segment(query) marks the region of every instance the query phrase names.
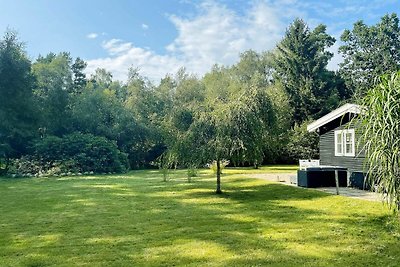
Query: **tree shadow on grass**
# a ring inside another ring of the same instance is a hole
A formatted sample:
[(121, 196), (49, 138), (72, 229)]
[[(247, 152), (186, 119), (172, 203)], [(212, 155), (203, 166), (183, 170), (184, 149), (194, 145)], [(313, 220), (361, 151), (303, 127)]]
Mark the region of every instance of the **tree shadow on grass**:
[[(132, 179), (105, 179), (89, 181), (73, 180), (55, 197), (50, 190), (33, 199), (32, 208), (43, 206), (44, 200), (54, 198), (53, 209), (36, 211), (29, 219), (33, 219), (32, 223), (15, 222), (11, 225), (4, 226), (5, 234), (2, 238), (3, 255), (22, 253), (29, 255), (49, 255), (42, 259), (43, 263), (86, 265), (90, 264), (99, 265), (195, 266), (202, 265), (237, 266), (261, 265), (290, 266), (306, 265), (310, 266), (339, 265), (345, 266), (388, 265), (399, 260), (399, 252), (392, 234), (393, 230), (381, 225), (385, 222), (381, 215), (368, 213), (368, 209), (352, 211), (363, 206), (353, 205), (342, 211), (335, 211), (335, 196), (319, 192), (259, 181), (255, 184), (231, 177), (226, 179), (225, 194), (217, 195), (211, 191), (215, 182), (199, 180), (191, 184), (164, 183), (160, 180), (144, 178), (142, 182)], [(36, 247), (35, 242), (45, 235), (58, 237), (52, 244), (43, 243)], [(22, 232), (22, 247), (13, 247), (13, 236)], [(375, 237), (357, 232), (360, 228), (367, 233), (379, 233)], [(73, 211), (75, 216), (67, 217)], [(377, 250), (381, 255), (374, 255)]]

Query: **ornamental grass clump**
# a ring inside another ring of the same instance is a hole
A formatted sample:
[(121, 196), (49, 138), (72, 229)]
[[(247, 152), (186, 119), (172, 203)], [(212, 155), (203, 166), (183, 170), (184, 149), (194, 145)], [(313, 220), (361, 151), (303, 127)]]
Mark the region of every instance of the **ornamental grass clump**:
[(393, 211), (398, 212), (400, 208), (400, 72), (388, 75), (384, 75), (377, 79), (376, 85), (367, 92), (365, 97), (361, 101), (362, 111), (358, 121), (361, 125), (362, 133), (362, 139), (361, 141), (364, 146), (366, 159), (365, 164), (367, 174), (367, 182), (378, 192), (383, 194), (385, 200)]

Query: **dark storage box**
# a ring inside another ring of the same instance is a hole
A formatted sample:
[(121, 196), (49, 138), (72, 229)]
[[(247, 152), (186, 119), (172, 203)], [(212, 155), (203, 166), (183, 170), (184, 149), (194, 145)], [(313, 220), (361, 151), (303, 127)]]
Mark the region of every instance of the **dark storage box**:
[(356, 188), (364, 190), (370, 190), (370, 186), (366, 184), (365, 183), (365, 177), (364, 173), (360, 172), (353, 172), (350, 177), (350, 186)]
[(298, 170), (297, 174), (298, 176), (298, 186), (305, 187), (313, 188), (320, 187), (336, 187), (335, 176), (335, 170), (338, 170), (338, 174), (339, 186), (343, 187), (347, 187), (347, 169), (339, 167), (324, 167), (310, 167), (305, 170)]

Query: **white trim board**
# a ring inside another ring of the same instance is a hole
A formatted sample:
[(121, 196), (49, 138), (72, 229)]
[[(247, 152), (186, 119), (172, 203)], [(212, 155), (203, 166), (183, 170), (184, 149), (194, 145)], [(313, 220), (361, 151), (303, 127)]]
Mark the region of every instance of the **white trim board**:
[(356, 104), (352, 104), (348, 103), (336, 109), (322, 117), (308, 125), (307, 128), (308, 131), (311, 132), (316, 130), (322, 126), (346, 114), (347, 113), (360, 114), (361, 112), (361, 108), (360, 106)]

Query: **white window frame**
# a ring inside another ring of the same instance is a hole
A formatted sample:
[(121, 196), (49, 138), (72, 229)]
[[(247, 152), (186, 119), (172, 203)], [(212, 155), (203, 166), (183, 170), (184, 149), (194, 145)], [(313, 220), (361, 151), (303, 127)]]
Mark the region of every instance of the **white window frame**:
[[(343, 136), (343, 131), (341, 130), (337, 130), (335, 131), (334, 132), (334, 144), (335, 156), (342, 156), (344, 155), (343, 144), (344, 143)], [(341, 150), (339, 153), (338, 148), (338, 136), (342, 137), (341, 138)]]
[[(334, 136), (335, 156), (343, 156), (354, 157), (355, 155), (355, 130), (353, 129), (347, 129), (343, 130), (338, 130), (334, 131)], [(342, 139), (341, 146), (341, 152), (337, 150), (338, 146), (338, 136), (341, 136), (341, 141)], [(346, 150), (346, 144), (351, 144), (352, 150), (349, 154)], [(350, 143), (346, 142), (346, 134), (351, 134), (351, 138)]]

